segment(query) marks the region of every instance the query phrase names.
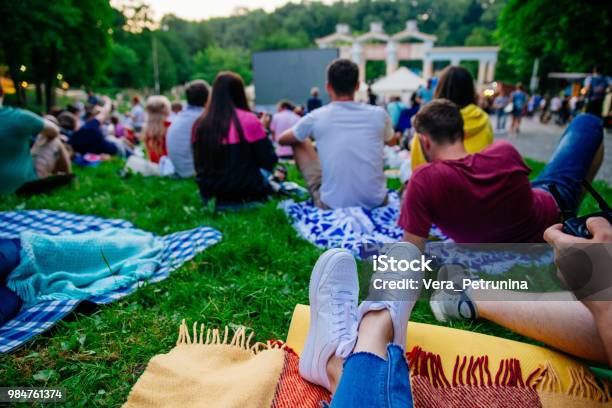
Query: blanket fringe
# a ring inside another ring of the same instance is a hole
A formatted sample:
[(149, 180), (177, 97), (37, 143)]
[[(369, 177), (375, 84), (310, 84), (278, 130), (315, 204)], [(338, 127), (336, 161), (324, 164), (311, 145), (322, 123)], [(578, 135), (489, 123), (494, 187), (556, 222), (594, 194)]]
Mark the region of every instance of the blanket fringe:
[(223, 332), (216, 328), (207, 328), (205, 331), (205, 326), (202, 322), (198, 330), (198, 322), (193, 323), (191, 334), (184, 318), (179, 327), (179, 332), (176, 345), (203, 345), (207, 346), (214, 345), (226, 345), (236, 347), (250, 352), (255, 355), (264, 350), (277, 349), (285, 349), (286, 347), (283, 342), (275, 340), (270, 340), (265, 343), (259, 342), (253, 343), (255, 332), (251, 331), (247, 336), (247, 328), (244, 326), (239, 326), (234, 329), (233, 335), (230, 340), (229, 333), (229, 327), (225, 326)]
[[(550, 362), (540, 365), (530, 373), (524, 381), (521, 366), (519, 359), (505, 359), (500, 362), (494, 377), (489, 370), (489, 359), (487, 355), (477, 357), (456, 355), (451, 382), (448, 381), (441, 363), (440, 355), (425, 351), (420, 346), (416, 346), (406, 355), (410, 365), (411, 375), (425, 377), (434, 388), (445, 388), (462, 386), (481, 387), (506, 387), (529, 388), (541, 392), (562, 393), (563, 387), (559, 376)], [(569, 366), (570, 384), (565, 392), (568, 396), (600, 402), (612, 402), (611, 382), (604, 380), (598, 381), (589, 370), (582, 366), (578, 369)]]
[(609, 384), (607, 381), (602, 381), (601, 386), (597, 381), (594, 375), (584, 367), (577, 369), (571, 367), (569, 368), (570, 380), (570, 384), (566, 393), (570, 396), (593, 400), (600, 402), (608, 402), (612, 400)]
[(537, 391), (550, 392), (562, 392), (562, 386), (561, 381), (556, 371), (548, 360), (544, 365), (540, 365), (533, 370), (526, 380), (527, 386)]
[(486, 387), (497, 386), (526, 387), (523, 377), (520, 362), (516, 359), (506, 359), (501, 361), (494, 378), (489, 369), (489, 359), (488, 355), (478, 356), (456, 356), (452, 377), (452, 383), (448, 381), (443, 369), (440, 355), (427, 352), (417, 346), (407, 355), (410, 364), (411, 372), (415, 375), (425, 376), (435, 388), (455, 387), (460, 386)]
[[(612, 394), (609, 381), (605, 380), (598, 381), (594, 375), (586, 368), (581, 366), (577, 369), (569, 366), (568, 371), (570, 378), (570, 383), (565, 393), (569, 396), (576, 398), (585, 399), (600, 402), (608, 402), (612, 401)], [(562, 392), (562, 387), (561, 382), (557, 373), (549, 362), (544, 365), (538, 366), (530, 375), (527, 380), (527, 385), (537, 391), (546, 392)]]

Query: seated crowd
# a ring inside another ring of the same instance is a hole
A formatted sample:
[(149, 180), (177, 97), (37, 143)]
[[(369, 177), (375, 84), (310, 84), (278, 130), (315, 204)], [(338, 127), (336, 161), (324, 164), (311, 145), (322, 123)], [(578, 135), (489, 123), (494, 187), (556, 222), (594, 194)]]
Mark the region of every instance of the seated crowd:
[[(70, 173), (70, 154), (103, 154), (130, 157), (140, 141), (145, 147), (147, 161), (157, 164), (169, 157), (176, 177), (194, 177), (203, 200), (232, 205), (265, 200), (274, 193), (274, 170), (280, 158), (293, 158), (304, 180), (314, 205), (325, 210), (356, 206), (371, 209), (387, 204), (387, 184), (384, 172), (384, 145), (397, 143), (407, 129), (413, 128), (414, 135), (410, 143), (412, 174), (405, 187), (398, 223), (404, 231), (403, 248), (411, 257), (423, 250), (433, 224), (457, 243), (525, 243), (549, 241), (555, 248), (565, 242), (581, 242), (560, 230), (561, 208), (568, 208), (576, 215), (582, 199), (582, 181), (593, 179), (603, 159), (603, 127), (601, 119), (589, 114), (578, 115), (567, 127), (551, 160), (535, 180), (529, 181), (530, 170), (515, 147), (504, 141), (493, 142), (493, 131), (487, 114), (477, 106), (473, 78), (465, 68), (449, 67), (442, 72), (430, 102), (415, 96), (409, 109), (395, 97), (387, 110), (354, 100), (360, 84), (357, 64), (340, 58), (328, 66), (326, 90), (332, 102), (323, 106), (314, 88), (306, 116), (299, 116), (291, 102), (281, 101), (271, 119), (266, 115), (260, 118), (249, 107), (242, 78), (233, 72), (219, 72), (210, 90), (205, 81), (193, 81), (186, 86), (187, 105), (173, 104), (164, 96), (149, 96), (144, 109), (134, 97), (129, 124), (122, 124), (113, 113), (112, 101), (106, 97), (80, 115), (69, 110), (58, 115), (57, 123), (24, 110), (0, 107), (0, 138), (6, 148), (0, 151), (0, 194), (16, 192), (23, 184), (52, 175)], [(337, 393), (345, 402), (354, 397), (342, 390), (345, 377), (366, 384), (368, 379), (351, 369), (351, 362), (382, 372), (387, 368), (378, 360), (368, 361), (367, 351), (390, 361), (399, 355), (388, 342), (404, 347), (407, 322), (414, 302), (366, 302), (357, 308), (357, 277), (352, 256), (339, 251), (324, 254), (315, 267), (311, 284), (311, 333), (299, 368), (304, 377)], [(468, 291), (454, 294), (435, 293), (430, 306), (439, 320), (485, 318), (581, 358), (607, 363), (612, 357), (612, 331), (608, 323), (612, 312), (609, 302), (564, 302), (574, 298), (570, 292), (557, 294), (554, 301), (535, 304), (528, 300), (478, 302)], [(604, 219), (593, 219), (587, 224), (594, 238), (588, 242), (611, 242), (612, 228)], [(349, 309), (350, 321), (327, 321), (336, 311), (329, 309), (338, 304)], [(110, 133), (105, 125), (110, 121), (114, 130)], [(126, 126), (136, 137), (128, 137)], [(550, 189), (559, 191), (556, 199)]]

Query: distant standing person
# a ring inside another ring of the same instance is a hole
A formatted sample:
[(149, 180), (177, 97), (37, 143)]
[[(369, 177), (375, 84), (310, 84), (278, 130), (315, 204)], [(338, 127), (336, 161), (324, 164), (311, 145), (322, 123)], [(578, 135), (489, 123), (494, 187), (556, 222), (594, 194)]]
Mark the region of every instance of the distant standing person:
[(376, 106), (378, 97), (373, 91), (371, 87), (372, 86), (368, 86), (367, 91), (368, 99), (368, 103), (371, 105)]
[(511, 95), (512, 105), (513, 103), (512, 116), (511, 131), (517, 134), (520, 132), (520, 124), (524, 109), (526, 105), (527, 101), (527, 95), (524, 91), (521, 83), (517, 83), (516, 89)]
[(132, 97), (132, 108), (130, 112), (131, 122), (132, 120), (133, 129), (135, 133), (141, 133), (145, 120), (145, 112), (143, 107), (140, 102), (140, 98), (137, 96)]
[(557, 123), (559, 122), (559, 118), (560, 112), (562, 105), (562, 101), (559, 95), (556, 95), (551, 99), (550, 104), (550, 109), (551, 119), (552, 119)]
[(286, 130), (291, 128), (300, 120), (300, 116), (294, 112), (294, 107), (289, 101), (283, 100), (278, 103), (277, 108), (277, 112), (273, 116), (270, 125), (270, 129), (273, 135), (273, 140), (275, 143), (276, 155), (280, 158), (289, 158), (293, 157), (293, 148), (287, 145), (283, 146), (278, 143), (281, 134), (285, 132)]
[(506, 124), (506, 113), (505, 109), (509, 102), (509, 98), (504, 91), (501, 91), (499, 95), (495, 99), (493, 105), (496, 112), (496, 119), (497, 117), (496, 126), (496, 130), (500, 131), (505, 132)]
[(411, 96), (411, 104), (410, 108), (406, 108), (401, 111), (398, 121), (394, 129), (397, 137), (401, 137), (408, 130), (412, 128), (411, 122), (412, 118), (419, 110), (421, 105), (421, 101), (419, 97), (415, 91)]
[(602, 118), (603, 104), (607, 90), (612, 84), (612, 80), (610, 77), (601, 75), (597, 66), (595, 66), (591, 75), (586, 78), (584, 84), (587, 90), (586, 94), (587, 98), (586, 112)]
[(405, 104), (401, 102), (400, 96), (392, 96), (389, 103), (387, 105), (387, 112), (391, 118), (394, 129), (397, 127), (401, 112), (403, 110), (407, 108)]
[(428, 79), (425, 87), (420, 87), (420, 88), (417, 92), (422, 104), (426, 104), (432, 100), (434, 96), (434, 92), (432, 84), (432, 79)]
[(321, 107), (322, 105), (322, 101), (319, 97), (319, 90), (316, 86), (311, 89), (311, 97), (308, 99), (307, 104), (307, 113), (309, 113)]
[(187, 178), (195, 175), (195, 171), (193, 158), (192, 141), (193, 127), (198, 118), (203, 115), (205, 106), (208, 100), (209, 94), (209, 86), (204, 80), (194, 80), (188, 84), (185, 93), (186, 93), (187, 105), (175, 118), (168, 129), (166, 142), (167, 146), (168, 154), (174, 166), (176, 174), (182, 178)]

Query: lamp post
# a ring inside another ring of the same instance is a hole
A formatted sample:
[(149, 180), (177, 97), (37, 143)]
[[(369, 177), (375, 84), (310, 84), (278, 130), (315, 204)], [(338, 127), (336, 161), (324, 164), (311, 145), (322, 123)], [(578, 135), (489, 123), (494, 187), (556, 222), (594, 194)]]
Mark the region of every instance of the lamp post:
[(537, 89), (538, 85), (538, 78), (539, 62), (539, 58), (536, 58), (533, 65), (531, 78), (530, 81), (530, 89), (531, 93), (535, 93)]
[[(160, 94), (159, 71), (158, 59), (157, 38), (154, 31), (152, 34), (152, 57), (153, 63), (154, 85), (154, 89), (156, 94)], [(161, 28), (164, 32), (168, 31), (169, 27), (165, 23)]]

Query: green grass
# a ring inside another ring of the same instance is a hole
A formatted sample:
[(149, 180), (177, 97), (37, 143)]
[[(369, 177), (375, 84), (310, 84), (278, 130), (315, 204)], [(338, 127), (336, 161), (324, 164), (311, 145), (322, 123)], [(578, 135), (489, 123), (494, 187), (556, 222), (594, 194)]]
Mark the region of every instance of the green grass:
[[(183, 318), (190, 322), (197, 320), (213, 327), (242, 324), (256, 331), (258, 340), (285, 339), (292, 311), (296, 303), (308, 303), (307, 289), (311, 268), (322, 251), (298, 237), (280, 210), (276, 209), (277, 199), (259, 208), (232, 213), (214, 214), (201, 205), (194, 180), (171, 180), (136, 176), (123, 180), (118, 178), (119, 162), (110, 162), (97, 168), (75, 169), (78, 177), (74, 185), (63, 188), (52, 195), (23, 199), (12, 196), (0, 200), (0, 210), (44, 208), (130, 220), (139, 228), (159, 234), (165, 234), (204, 225), (215, 227), (223, 233), (222, 242), (200, 254), (177, 270), (165, 281), (146, 287), (112, 304), (87, 312), (77, 312), (11, 355), (0, 357), (0, 385), (5, 386), (62, 386), (67, 392), (68, 406), (118, 406), (124, 402), (128, 393), (152, 356), (167, 352), (176, 342), (179, 323)], [(458, 323), (455, 327), (521, 340), (526, 340), (501, 327), (484, 321), (473, 323)], [(420, 301), (413, 312), (412, 320), (436, 324), (426, 302)], [(597, 187), (610, 199), (612, 191), (606, 184), (597, 183)], [(541, 164), (529, 161), (535, 171), (541, 170)], [(593, 202), (588, 199), (584, 208), (595, 209)], [(291, 169), (290, 178), (298, 179), (295, 170)]]

